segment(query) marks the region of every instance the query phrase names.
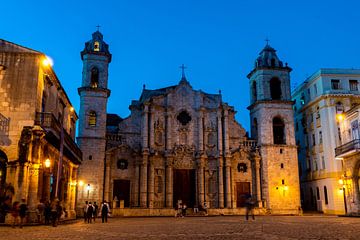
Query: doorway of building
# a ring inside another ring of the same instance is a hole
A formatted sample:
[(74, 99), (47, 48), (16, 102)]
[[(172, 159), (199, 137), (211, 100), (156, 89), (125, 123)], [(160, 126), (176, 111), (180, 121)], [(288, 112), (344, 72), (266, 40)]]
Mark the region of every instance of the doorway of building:
[(130, 180), (114, 180), (113, 187), (113, 198), (115, 198), (115, 195), (118, 200), (119, 200), (116, 207), (120, 207), (120, 200), (123, 200), (124, 202), (124, 207), (129, 207), (130, 205)]
[(175, 169), (174, 171), (173, 184), (173, 203), (176, 207), (179, 199), (183, 202), (181, 203), (185, 203), (187, 207), (193, 207), (195, 203), (195, 170), (193, 169)]
[(236, 185), (237, 199), (236, 204), (237, 208), (244, 207), (245, 207), (246, 201), (247, 196), (250, 194), (250, 182), (237, 182)]

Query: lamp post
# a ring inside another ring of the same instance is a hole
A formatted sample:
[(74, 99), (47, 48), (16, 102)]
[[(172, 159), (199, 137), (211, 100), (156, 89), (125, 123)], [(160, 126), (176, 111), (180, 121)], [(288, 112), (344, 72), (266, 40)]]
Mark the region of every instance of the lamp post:
[(89, 194), (91, 186), (90, 188), (90, 184), (88, 184), (86, 188), (87, 190), (87, 198), (89, 198)]

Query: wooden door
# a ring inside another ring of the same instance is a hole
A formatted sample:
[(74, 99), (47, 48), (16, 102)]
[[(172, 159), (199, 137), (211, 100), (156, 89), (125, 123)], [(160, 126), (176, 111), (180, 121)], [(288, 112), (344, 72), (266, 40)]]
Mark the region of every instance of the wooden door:
[(245, 207), (246, 199), (247, 195), (251, 194), (250, 193), (250, 182), (238, 182), (236, 183), (237, 201), (237, 207)]
[[(114, 180), (113, 189), (113, 199), (116, 196), (119, 201), (123, 199), (124, 203), (124, 207), (129, 207), (130, 205), (130, 180)], [(119, 203), (118, 201), (118, 205), (119, 205)], [(118, 207), (120, 206), (116, 206)]]
[(174, 206), (178, 206), (177, 205), (178, 200), (180, 200), (188, 206), (186, 207), (193, 207), (195, 203), (195, 170), (191, 169), (176, 169), (174, 170), (173, 187), (173, 202)]

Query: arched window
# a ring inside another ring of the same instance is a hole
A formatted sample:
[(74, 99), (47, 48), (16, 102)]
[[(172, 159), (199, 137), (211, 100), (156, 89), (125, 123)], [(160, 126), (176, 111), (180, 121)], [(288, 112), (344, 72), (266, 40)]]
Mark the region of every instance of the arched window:
[(91, 126), (96, 126), (97, 119), (97, 115), (95, 111), (91, 111), (89, 112), (88, 125)]
[(94, 51), (100, 51), (100, 45), (98, 41), (95, 41), (94, 44)]
[(257, 99), (257, 85), (255, 80), (252, 85), (252, 90), (253, 100), (256, 101)]
[(285, 138), (285, 125), (282, 119), (278, 117), (275, 117), (273, 120), (273, 138), (274, 144), (284, 144), (286, 143)]
[(91, 70), (91, 81), (90, 86), (93, 88), (97, 88), (99, 84), (99, 72), (98, 68), (94, 67)]
[(272, 78), (270, 81), (270, 88), (271, 98), (274, 100), (280, 100), (281, 98), (282, 93), (281, 88), (281, 81), (277, 78)]

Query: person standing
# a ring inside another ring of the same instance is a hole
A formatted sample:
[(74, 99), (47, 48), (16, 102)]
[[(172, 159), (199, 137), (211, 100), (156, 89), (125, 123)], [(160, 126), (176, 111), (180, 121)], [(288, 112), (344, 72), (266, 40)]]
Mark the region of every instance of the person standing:
[(248, 220), (249, 216), (250, 213), (252, 215), (252, 219), (255, 220), (254, 214), (254, 210), (255, 204), (252, 198), (251, 194), (248, 194), (246, 197), (246, 220)]
[(110, 211), (110, 209), (108, 203), (106, 201), (105, 199), (101, 206), (100, 210), (102, 219), (102, 223), (107, 222), (108, 215)]
[(87, 223), (87, 215), (88, 201), (85, 201), (85, 206), (84, 204), (83, 208), (84, 222)]
[(45, 206), (44, 213), (45, 221), (45, 225), (46, 225), (50, 224), (51, 214), (51, 206), (50, 201), (46, 201)]
[(21, 229), (23, 225), (26, 220), (26, 218), (25, 220), (28, 208), (26, 204), (25, 199), (23, 199), (22, 198), (21, 203), (19, 207), (20, 225), (20, 227)]
[(58, 199), (54, 199), (51, 204), (51, 216), (52, 226), (55, 227), (57, 226), (58, 213), (57, 210), (58, 201), (59, 201)]
[(92, 223), (93, 214), (94, 212), (94, 208), (91, 202), (89, 202), (87, 209), (87, 215), (88, 223)]
[(96, 202), (94, 202), (93, 209), (93, 218), (94, 224), (96, 219), (96, 218), (98, 214), (98, 206)]
[(45, 208), (45, 204), (44, 204), (42, 199), (41, 199), (39, 204), (38, 205), (36, 210), (38, 219), (38, 223), (41, 224), (43, 223), (43, 219)]
[(15, 201), (13, 204), (11, 212), (11, 214), (13, 218), (13, 222), (12, 226), (14, 229), (17, 224), (19, 215), (19, 207), (20, 205), (18, 201)]

